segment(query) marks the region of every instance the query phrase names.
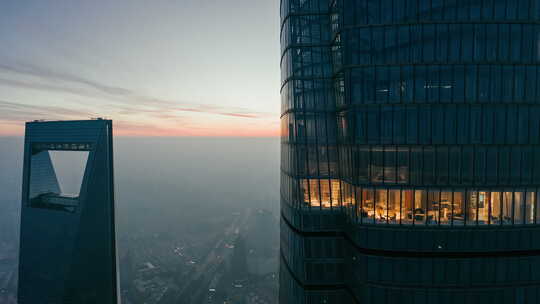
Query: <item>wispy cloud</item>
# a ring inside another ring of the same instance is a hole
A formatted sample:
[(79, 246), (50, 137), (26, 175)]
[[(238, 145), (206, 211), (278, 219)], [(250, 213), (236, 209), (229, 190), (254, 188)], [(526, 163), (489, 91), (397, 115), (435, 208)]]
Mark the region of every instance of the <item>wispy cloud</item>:
[(47, 116), (51, 119), (74, 119), (82, 117), (96, 117), (95, 113), (53, 106), (47, 106), (31, 105), (0, 100), (0, 119), (6, 121), (24, 121), (36, 119), (42, 119)]
[(26, 75), (52, 80), (58, 81), (75, 83), (87, 86), (106, 94), (113, 95), (128, 96), (134, 93), (128, 89), (107, 85), (85, 78), (71, 74), (57, 71), (58, 70), (49, 69), (44, 67), (18, 62), (20, 63), (12, 64), (0, 63), (0, 70)]
[[(210, 104), (199, 104), (165, 99), (141, 94), (135, 90), (107, 85), (93, 80), (43, 67), (22, 63), (0, 63), (0, 85), (18, 89), (42, 91), (61, 95), (64, 100), (69, 95), (73, 96), (68, 105), (62, 106), (65, 102), (54, 105), (38, 104), (8, 100), (0, 100), (0, 125), (3, 129), (4, 135), (15, 132), (20, 134), (24, 125), (23, 122), (38, 119), (52, 119), (67, 120), (104, 116), (115, 119), (115, 130), (118, 135), (139, 136), (275, 136), (278, 132), (274, 120), (275, 114), (255, 111), (238, 107), (226, 107)], [(200, 119), (196, 115), (209, 115), (219, 117), (229, 117), (234, 120), (216, 120)]]
[(225, 116), (235, 117), (248, 118), (253, 118), (257, 119), (262, 117), (267, 116), (267, 113), (263, 113), (251, 112), (239, 109), (239, 112), (225, 112), (223, 108), (217, 108), (213, 106), (207, 106), (203, 105), (197, 108), (176, 108), (177, 111), (184, 112), (204, 113), (220, 115)]
[[(247, 109), (204, 104), (197, 104), (179, 101), (168, 100), (151, 96), (146, 96), (131, 89), (103, 84), (97, 81), (48, 68), (24, 63), (0, 63), (0, 72), (12, 73), (29, 78), (24, 80), (0, 77), (0, 84), (6, 86), (60, 93), (72, 94), (83, 97), (107, 100), (107, 111), (122, 115), (142, 115), (164, 119), (176, 119), (183, 112), (197, 113), (240, 118), (257, 119), (273, 117), (273, 113), (258, 112)], [(42, 109), (44, 114), (51, 111), (44, 108), (36, 107)]]

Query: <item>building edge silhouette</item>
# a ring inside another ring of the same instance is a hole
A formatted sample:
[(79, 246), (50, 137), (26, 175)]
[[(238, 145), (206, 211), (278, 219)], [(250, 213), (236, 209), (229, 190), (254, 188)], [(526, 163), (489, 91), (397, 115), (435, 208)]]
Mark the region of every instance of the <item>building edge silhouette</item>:
[[(118, 261), (116, 242), (112, 120), (96, 119), (94, 120), (60, 121), (35, 121), (27, 123), (25, 133), (19, 265), (18, 303), (120, 303)], [(48, 151), (61, 151), (84, 152), (88, 154), (79, 194), (75, 195), (63, 193)]]

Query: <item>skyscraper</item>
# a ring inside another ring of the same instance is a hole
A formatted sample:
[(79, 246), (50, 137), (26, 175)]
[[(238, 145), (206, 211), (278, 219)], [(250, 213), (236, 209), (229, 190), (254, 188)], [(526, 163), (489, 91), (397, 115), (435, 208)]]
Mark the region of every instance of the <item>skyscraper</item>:
[[(25, 137), (21, 221), (18, 299), (20, 303), (119, 303), (115, 222), (112, 128), (112, 121), (98, 119), (85, 121), (37, 121), (27, 123)], [(49, 151), (87, 152), (86, 166), (78, 194), (72, 195), (66, 194), (59, 183), (50, 155)]]
[(282, 95), (281, 235), (280, 303), (540, 303), (540, 210), (538, 192), (540, 174), (540, 0), (281, 0)]

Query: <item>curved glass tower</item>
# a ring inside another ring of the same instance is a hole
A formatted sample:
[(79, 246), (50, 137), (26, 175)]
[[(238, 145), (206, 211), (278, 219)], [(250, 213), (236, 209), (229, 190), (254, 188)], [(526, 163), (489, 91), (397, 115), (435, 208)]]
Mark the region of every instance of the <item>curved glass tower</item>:
[(540, 0), (281, 0), (282, 87), (281, 244), (280, 303), (508, 303), (540, 303), (540, 210), (538, 190), (540, 181)]

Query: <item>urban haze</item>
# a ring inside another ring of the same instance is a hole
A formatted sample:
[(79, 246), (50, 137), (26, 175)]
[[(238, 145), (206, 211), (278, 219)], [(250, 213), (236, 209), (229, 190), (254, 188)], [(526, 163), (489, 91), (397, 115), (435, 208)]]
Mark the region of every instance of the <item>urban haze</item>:
[[(117, 239), (122, 299), (124, 303), (222, 303), (226, 298), (235, 303), (243, 299), (256, 303), (276, 303), (278, 292), (278, 266), (279, 234), (278, 217), (279, 169), (279, 141), (275, 138), (125, 138), (117, 137), (114, 142), (117, 221)], [(15, 303), (17, 279), (20, 203), (22, 173), (23, 137), (1, 137), (0, 142), (0, 186), (2, 211), (0, 217), (0, 303)], [(59, 159), (52, 156), (56, 171), (61, 173), (60, 180), (65, 180), (67, 189), (74, 189), (81, 167), (76, 165), (81, 158), (68, 152)]]

